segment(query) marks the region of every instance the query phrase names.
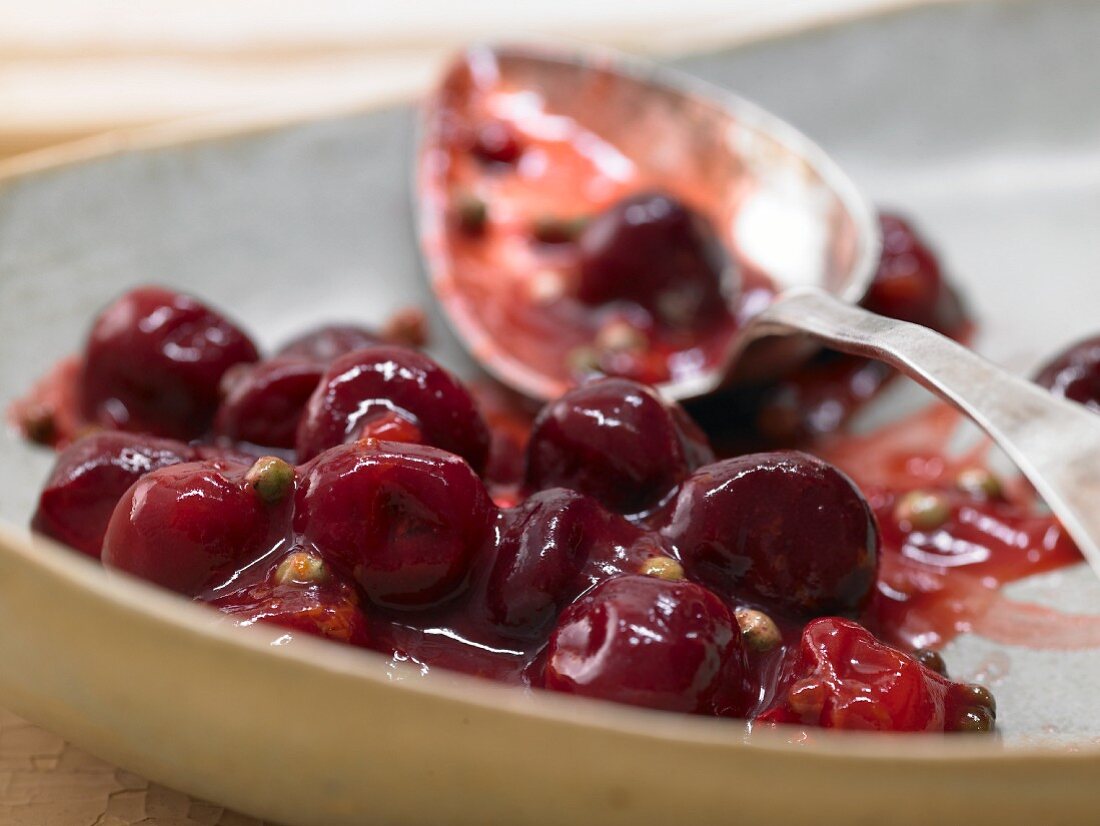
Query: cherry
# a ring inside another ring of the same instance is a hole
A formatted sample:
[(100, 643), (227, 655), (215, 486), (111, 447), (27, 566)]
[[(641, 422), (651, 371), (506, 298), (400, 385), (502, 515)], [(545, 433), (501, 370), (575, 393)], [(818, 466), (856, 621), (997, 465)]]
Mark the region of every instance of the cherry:
[(482, 483), (463, 459), (431, 446), (370, 441), (331, 448), (304, 469), (294, 521), (295, 530), (336, 570), (354, 577), (373, 603), (386, 607), (408, 609), (428, 607), (455, 594), (465, 583), (475, 552), (484, 544), (497, 513)]
[(92, 433), (72, 444), (60, 453), (40, 496), (31, 524), (34, 530), (96, 558), (100, 557), (105, 532), (115, 506), (130, 487), (143, 475), (162, 467), (198, 459), (194, 449), (182, 442), (116, 431)]
[(1047, 363), (1038, 371), (1035, 381), (1056, 395), (1079, 403), (1096, 412), (1100, 412), (1100, 335), (1079, 342), (1069, 347)]
[(488, 458), (489, 433), (472, 397), (454, 377), (425, 355), (407, 348), (380, 346), (356, 351), (339, 358), (332, 363), (309, 400), (297, 433), (297, 449), (300, 460), (308, 460), (327, 448), (359, 438), (374, 419), (395, 414), (417, 427), (426, 443), (462, 456), (480, 474)]
[(230, 370), (223, 381), (224, 397), (214, 418), (213, 429), (215, 435), (236, 442), (290, 449), (294, 448), (298, 425), (308, 401), (322, 378), (325, 368), (320, 362), (300, 357), (282, 356), (247, 366), (241, 365)]
[(324, 325), (296, 337), (278, 350), (277, 355), (311, 360), (326, 365), (343, 355), (358, 350), (387, 343), (384, 337), (367, 328), (354, 325)]
[(852, 482), (837, 469), (814, 457), (793, 450), (736, 457), (703, 467), (684, 481), (669, 513), (662, 534), (680, 549), (687, 574), (727, 597), (753, 597), (803, 616), (858, 612), (870, 598), (875, 580), (879, 543), (877, 524), (865, 499)]
[(630, 196), (616, 203), (589, 223), (579, 237), (580, 275), (577, 297), (586, 304), (598, 305), (620, 300), (633, 302), (641, 306), (666, 327), (695, 328), (707, 325), (726, 316), (730, 292), (735, 287), (732, 261), (707, 219), (673, 196), (663, 192), (645, 192)]
[[(316, 554), (295, 550), (273, 564), (266, 578), (258, 583), (212, 599), (209, 603), (230, 617), (237, 626), (248, 626), (260, 622), (275, 624), (289, 630), (360, 646), (368, 645), (370, 637), (366, 619), (361, 610), (356, 590), (351, 584), (327, 568)], [(294, 639), (292, 634), (279, 640), (280, 646)]]
[(249, 466), (214, 460), (163, 467), (143, 476), (127, 491), (114, 510), (105, 535), (102, 559), (106, 567), (124, 571), (183, 594), (194, 595), (213, 584), (217, 577), (231, 575), (236, 568), (260, 557), (282, 538), (286, 516), (282, 505), (265, 502), (246, 478)]
[(580, 574), (594, 543), (611, 544), (611, 517), (596, 500), (570, 490), (553, 488), (534, 494), (518, 507), (506, 512), (497, 555), (490, 574), (487, 597), (491, 620), (503, 631), (513, 636), (537, 638), (565, 605), (585, 586)]
[(257, 361), (258, 351), (245, 333), (217, 313), (191, 297), (156, 287), (142, 287), (127, 293), (104, 310), (95, 320), (86, 346), (85, 361), (78, 389), (82, 413), (88, 420), (107, 427), (181, 439), (197, 438), (207, 430), (219, 403), (219, 384), (224, 373), (235, 364)]
[(873, 281), (862, 303), (869, 309), (877, 313), (931, 327), (938, 327), (937, 323), (940, 319), (939, 307), (946, 291), (941, 269), (936, 257), (914, 230), (910, 224), (898, 216), (884, 213), (879, 216), (883, 245), (880, 263)]
[(596, 380), (574, 389), (542, 409), (533, 426), (526, 457), (526, 485), (532, 491), (560, 485), (592, 496), (613, 510), (628, 514), (640, 513), (659, 503), (696, 467), (714, 459), (706, 439), (677, 404), (664, 401), (652, 388), (626, 379), (610, 378)]
[(945, 715), (952, 684), (941, 675), (923, 666), (911, 657), (879, 641), (866, 629), (852, 621), (831, 617), (814, 620), (805, 627), (799, 647), (785, 666), (778, 703), (757, 719), (767, 722), (793, 723), (843, 729), (890, 731), (942, 731), (953, 728)]
[(657, 709), (688, 712), (705, 712), (723, 683), (740, 681), (744, 666), (740, 630), (728, 607), (711, 592), (694, 582), (672, 582), (645, 575), (625, 575), (606, 580), (565, 610), (550, 639), (545, 669), (545, 686), (549, 689)]
[(491, 121), (482, 125), (476, 132), (471, 150), (474, 155), (483, 162), (507, 165), (514, 164), (522, 154), (523, 148), (515, 131), (509, 124), (501, 121)]

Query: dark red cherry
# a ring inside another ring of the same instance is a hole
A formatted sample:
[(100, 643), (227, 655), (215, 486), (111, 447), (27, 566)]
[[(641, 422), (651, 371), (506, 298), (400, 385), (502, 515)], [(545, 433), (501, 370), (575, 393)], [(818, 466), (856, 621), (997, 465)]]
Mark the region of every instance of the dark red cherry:
[(1039, 385), (1046, 388), (1056, 395), (1079, 403), (1096, 412), (1100, 412), (1100, 335), (1079, 342), (1069, 347), (1047, 363), (1038, 371), (1035, 380)]
[(617, 301), (629, 301), (641, 305), (660, 323), (673, 328), (694, 328), (714, 322), (726, 315), (731, 293), (736, 289), (734, 269), (730, 258), (707, 219), (674, 197), (664, 192), (645, 192), (624, 198), (593, 219), (579, 236), (580, 270), (578, 297), (584, 303), (596, 305)]
[(295, 338), (279, 349), (276, 355), (308, 359), (326, 365), (343, 355), (358, 350), (387, 343), (383, 337), (374, 331), (360, 326), (348, 324), (344, 325), (325, 325), (309, 331)]
[(757, 719), (768, 722), (790, 723), (854, 730), (899, 731), (943, 731), (951, 728), (945, 716), (946, 702), (952, 684), (944, 677), (921, 665), (913, 658), (877, 640), (869, 631), (852, 621), (832, 617), (814, 620), (805, 627), (799, 648), (793, 652), (781, 676), (778, 703)]
[(601, 583), (564, 611), (550, 639), (545, 671), (545, 686), (554, 690), (651, 708), (687, 712), (705, 712), (723, 682), (740, 682), (744, 659), (739, 628), (729, 608), (715, 595), (698, 584), (684, 581), (675, 582), (642, 575), (623, 575)]
[(497, 121), (490, 121), (480, 126), (476, 131), (471, 152), (480, 160), (484, 162), (502, 164), (514, 164), (522, 154), (522, 146), (514, 128), (505, 122)]
[(453, 376), (425, 355), (407, 348), (383, 346), (354, 351), (338, 359), (331, 364), (309, 401), (297, 433), (297, 449), (301, 461), (308, 460), (327, 448), (360, 438), (373, 419), (397, 414), (417, 427), (426, 443), (461, 456), (479, 473), (483, 470), (488, 456), (489, 442), (488, 430), (470, 394)]
[(569, 490), (553, 488), (534, 494), (518, 507), (506, 512), (497, 554), (489, 579), (487, 595), (490, 617), (500, 629), (511, 635), (537, 638), (584, 586), (580, 576), (593, 544), (612, 544), (611, 516), (595, 499)]
[(246, 478), (249, 466), (217, 461), (210, 461), (167, 466), (141, 477), (118, 502), (106, 531), (102, 560), (106, 567), (126, 572), (184, 594), (195, 595), (221, 576), (231, 574), (236, 567), (253, 561), (269, 550), (287, 517), (284, 508), (265, 501)]
[(108, 307), (95, 320), (86, 347), (84, 368), (78, 385), (82, 413), (88, 420), (106, 427), (188, 440), (203, 435), (209, 426), (219, 402), (219, 384), (225, 372), (234, 365), (258, 360), (257, 350), (246, 334), (226, 319), (193, 298), (161, 288), (145, 287), (128, 292)]
[(100, 557), (107, 525), (118, 501), (141, 476), (162, 467), (198, 459), (192, 447), (182, 442), (117, 431), (104, 431), (84, 437), (61, 452), (39, 497), (38, 506), (31, 523), (34, 530), (96, 558)]
[(260, 622), (277, 625), (292, 632), (279, 640), (280, 646), (292, 641), (298, 632), (359, 646), (366, 646), (370, 639), (367, 621), (361, 610), (357, 593), (354, 587), (326, 566), (319, 556), (313, 553), (295, 550), (274, 563), (267, 577), (260, 582), (210, 600), (211, 604), (230, 617), (237, 626), (248, 626)]
[(662, 534), (679, 548), (687, 574), (728, 597), (755, 598), (806, 617), (834, 613), (857, 613), (870, 597), (875, 578), (879, 544), (878, 526), (864, 497), (848, 478), (830, 464), (795, 450), (739, 456), (703, 467), (684, 481), (672, 507)]
[(430, 446), (370, 441), (339, 446), (324, 453), (305, 469), (293, 525), (306, 543), (315, 547), (328, 565), (355, 578), (373, 603), (394, 608), (423, 608), (447, 598), (464, 585), (474, 554), (485, 542), (496, 512), (482, 483), (466, 462), (457, 456)]
[(908, 222), (897, 216), (884, 213), (879, 216), (883, 245), (879, 266), (872, 283), (862, 303), (869, 309), (880, 314), (932, 327), (937, 327), (939, 305), (944, 296), (945, 286), (938, 260)]
[(584, 384), (544, 407), (534, 425), (527, 448), (526, 485), (531, 490), (560, 486), (591, 495), (613, 510), (628, 514), (643, 512), (663, 500), (693, 468), (714, 458), (706, 439), (677, 405), (664, 401), (652, 388), (626, 379), (608, 378)]
[(239, 366), (230, 371), (223, 382), (224, 397), (216, 413), (213, 426), (215, 435), (236, 442), (245, 442), (257, 445), (290, 449), (294, 448), (298, 425), (309, 399), (323, 376), (325, 368), (320, 362), (305, 358), (282, 356), (247, 366)]

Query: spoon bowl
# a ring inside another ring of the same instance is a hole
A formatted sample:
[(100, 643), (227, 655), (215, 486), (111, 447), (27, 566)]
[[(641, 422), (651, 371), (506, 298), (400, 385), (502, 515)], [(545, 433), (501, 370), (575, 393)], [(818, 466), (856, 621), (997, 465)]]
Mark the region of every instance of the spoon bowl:
[[(537, 350), (545, 347), (544, 334), (501, 319), (509, 310), (496, 308), (493, 295), (510, 276), (531, 276), (541, 266), (515, 251), (490, 284), (475, 276), (448, 231), (447, 217), (453, 167), (444, 147), (455, 140), (456, 121), (474, 109), (505, 122), (522, 119), (545, 140), (560, 137), (585, 142), (584, 153), (593, 159), (585, 189), (617, 192), (627, 176), (635, 188), (661, 188), (685, 194), (707, 212), (719, 235), (743, 269), (764, 272), (776, 290), (812, 285), (847, 302), (859, 302), (870, 286), (879, 257), (880, 241), (876, 213), (841, 169), (819, 147), (787, 123), (741, 97), (671, 69), (604, 50), (576, 50), (544, 45), (477, 45), (456, 57), (424, 111), (418, 165), (420, 238), (432, 287), (462, 342), (491, 374), (529, 397), (546, 400), (559, 396), (568, 385), (539, 366)], [(705, 394), (725, 382), (737, 336), (731, 328), (712, 362), (680, 373), (659, 387), (668, 397), (682, 399)], [(735, 375), (738, 380), (774, 376), (813, 350), (802, 343), (772, 342), (758, 344)], [(767, 294), (734, 292), (731, 310), (740, 325), (767, 304)], [(515, 169), (520, 187), (554, 189), (537, 157)], [(504, 192), (523, 209), (570, 209), (568, 202), (531, 204), (531, 192)], [(496, 188), (501, 177), (491, 168), (484, 176)], [(566, 191), (564, 199), (591, 196), (591, 192)]]

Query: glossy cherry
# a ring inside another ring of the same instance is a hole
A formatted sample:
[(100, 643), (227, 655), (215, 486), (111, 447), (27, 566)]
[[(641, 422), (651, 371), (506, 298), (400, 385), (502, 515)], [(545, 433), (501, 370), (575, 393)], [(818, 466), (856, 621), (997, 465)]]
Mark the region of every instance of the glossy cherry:
[(643, 512), (660, 502), (696, 467), (714, 459), (706, 439), (677, 404), (664, 401), (652, 388), (623, 378), (598, 379), (572, 390), (543, 408), (533, 427), (527, 449), (526, 484), (531, 491), (557, 486), (570, 488), (595, 497), (611, 509), (628, 514)]
[(197, 459), (197, 451), (183, 442), (116, 431), (107, 431), (92, 434), (72, 444), (60, 453), (42, 491), (31, 523), (34, 530), (96, 558), (100, 557), (107, 525), (118, 501), (140, 477), (159, 468)]
[(231, 575), (237, 567), (259, 558), (282, 539), (287, 518), (285, 505), (273, 505), (263, 501), (246, 478), (249, 466), (215, 460), (167, 466), (141, 477), (117, 504), (106, 531), (102, 560), (106, 567), (127, 572), (180, 593), (194, 595), (214, 584), (218, 577)]
[(703, 467), (685, 480), (671, 508), (663, 534), (679, 548), (688, 575), (728, 597), (754, 598), (802, 616), (857, 612), (866, 604), (874, 586), (879, 544), (878, 528), (867, 502), (850, 480), (834, 467), (814, 457), (793, 450), (736, 457)]
[(339, 358), (331, 364), (309, 401), (298, 429), (296, 442), (299, 458), (304, 461), (331, 447), (359, 438), (373, 420), (395, 414), (416, 426), (426, 443), (462, 456), (478, 473), (483, 470), (488, 457), (489, 433), (472, 397), (454, 377), (428, 357), (411, 349), (391, 346), (381, 346), (355, 351)]
[(778, 704), (758, 718), (762, 721), (790, 723), (854, 730), (899, 731), (951, 731), (958, 726), (948, 715), (955, 713), (951, 706), (963, 706), (968, 702), (961, 694), (952, 704), (947, 699), (953, 687), (949, 680), (922, 665), (911, 657), (877, 640), (869, 631), (852, 621), (836, 618), (822, 618), (809, 623), (804, 629), (800, 644), (785, 667)]
[(601, 583), (564, 611), (550, 639), (545, 669), (545, 686), (554, 690), (651, 708), (687, 712), (704, 712), (724, 682), (738, 683), (743, 669), (743, 653), (739, 628), (728, 607), (704, 587), (687, 581), (672, 582), (644, 575), (623, 575)]
[(331, 324), (318, 327), (300, 335), (285, 344), (278, 350), (276, 355), (307, 359), (326, 365), (345, 354), (368, 347), (390, 343), (383, 336), (368, 328), (349, 324)]
[(86, 346), (85, 362), (78, 389), (82, 412), (87, 420), (107, 427), (181, 439), (193, 439), (207, 431), (219, 402), (219, 384), (226, 371), (234, 365), (258, 360), (258, 351), (247, 335), (224, 317), (189, 296), (156, 287), (142, 287), (125, 294), (104, 310), (95, 320)]
[(514, 164), (521, 156), (523, 148), (515, 129), (505, 122), (493, 120), (482, 124), (476, 131), (471, 150), (475, 157), (483, 162), (506, 165)]
[(324, 375), (325, 367), (318, 361), (301, 357), (283, 356), (250, 365), (241, 365), (228, 372), (223, 382), (223, 398), (214, 419), (213, 428), (215, 436), (235, 442), (288, 449), (294, 448), (298, 426), (308, 401)]
[(430, 446), (370, 441), (331, 448), (304, 469), (294, 520), (295, 531), (336, 570), (354, 577), (374, 604), (399, 609), (425, 608), (446, 599), (464, 586), (475, 554), (486, 540), (497, 512), (480, 480), (462, 458)]
[(945, 285), (938, 259), (907, 221), (896, 215), (880, 212), (879, 221), (883, 244), (880, 262), (872, 283), (862, 303), (869, 309), (880, 314), (932, 327), (938, 327), (940, 302), (945, 298)]
[(736, 287), (733, 263), (707, 219), (673, 196), (664, 192), (645, 192), (624, 198), (593, 219), (579, 236), (580, 274), (577, 296), (584, 303), (598, 305), (625, 300), (642, 306), (662, 325), (674, 328), (699, 328), (726, 316), (730, 295)]
[(1063, 351), (1047, 363), (1038, 371), (1035, 381), (1055, 394), (1079, 403), (1096, 412), (1100, 412), (1100, 335), (1076, 343)]
[(505, 633), (522, 637), (537, 637), (553, 622), (561, 608), (571, 601), (584, 586), (581, 575), (593, 544), (612, 545), (618, 540), (612, 525), (612, 516), (594, 499), (570, 490), (554, 488), (534, 494), (519, 506), (506, 513), (496, 557), (488, 581), (487, 598), (491, 620)]

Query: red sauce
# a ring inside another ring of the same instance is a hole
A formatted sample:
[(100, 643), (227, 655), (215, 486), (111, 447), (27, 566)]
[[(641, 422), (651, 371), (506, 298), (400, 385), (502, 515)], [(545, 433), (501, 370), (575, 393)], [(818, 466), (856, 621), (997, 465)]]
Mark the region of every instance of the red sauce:
[[(1081, 555), (1056, 519), (1044, 511), (1029, 486), (1020, 479), (1005, 487), (1004, 496), (985, 502), (958, 491), (954, 481), (961, 471), (985, 467), (988, 441), (959, 455), (951, 455), (948, 444), (964, 417), (945, 405), (937, 404), (918, 414), (885, 427), (868, 436), (835, 436), (815, 451), (848, 473), (865, 492), (878, 517), (883, 541), (876, 600), (868, 620), (885, 639), (907, 647), (938, 647), (963, 632), (977, 633), (1005, 643), (1040, 648), (1086, 648), (1100, 644), (1100, 617), (1074, 616), (1034, 605), (1013, 603), (999, 592), (1003, 584), (1078, 562)], [(906, 529), (894, 515), (899, 496), (916, 489), (937, 492), (950, 506), (950, 515), (943, 525), (928, 531)]]

